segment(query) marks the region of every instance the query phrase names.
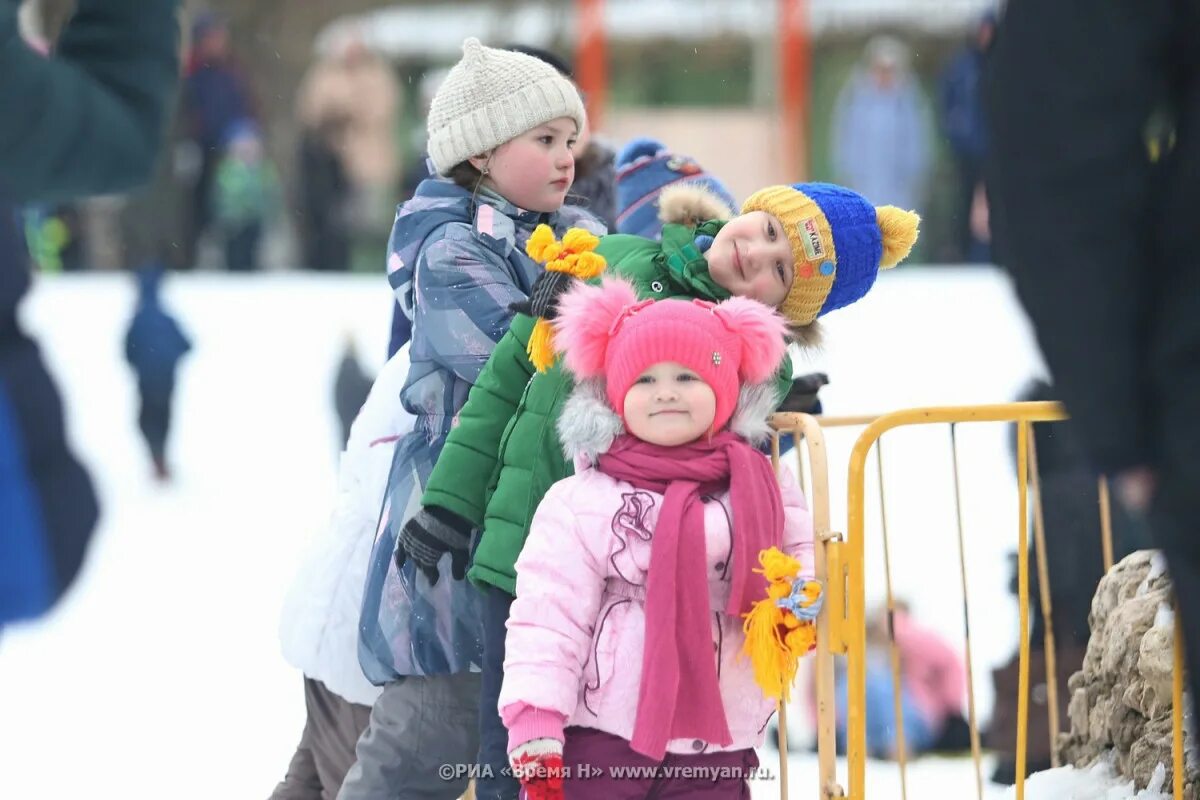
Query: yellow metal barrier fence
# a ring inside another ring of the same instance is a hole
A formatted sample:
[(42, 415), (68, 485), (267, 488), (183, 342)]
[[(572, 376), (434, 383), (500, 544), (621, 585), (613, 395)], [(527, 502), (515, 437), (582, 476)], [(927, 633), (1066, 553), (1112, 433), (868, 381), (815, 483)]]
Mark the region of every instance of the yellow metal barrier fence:
[[(1045, 646), (1050, 731), (1058, 731), (1057, 679), (1042, 504), (1036, 449), (1030, 436), (1032, 423), (1061, 421), (1067, 416), (1057, 403), (1038, 402), (912, 409), (878, 416), (815, 417), (805, 414), (778, 414), (774, 416), (773, 462), (780, 462), (780, 434), (794, 435), (798, 479), (804, 487), (813, 514), (817, 577), (826, 585), (826, 604), (817, 626), (816, 677), (819, 793), (822, 800), (839, 797), (866, 800), (866, 633), (864, 572), (865, 546), (866, 461), (871, 449), (877, 449), (880, 493), (883, 501), (882, 434), (895, 428), (933, 424), (950, 425), (968, 668), (969, 722), (978, 796), (983, 794), (978, 731), (971, 674), (970, 634), (956, 427), (960, 423), (1005, 422), (1017, 424), (1018, 520), (1018, 594), (1020, 621), (1018, 668), (1018, 723), (1016, 755), (1016, 799), (1024, 800), (1029, 705), (1029, 614), (1028, 499), (1033, 501), (1034, 537), (1046, 639)], [(829, 479), (823, 428), (866, 425), (850, 455), (846, 536), (832, 531), (829, 504)], [(848, 791), (837, 782), (833, 655), (846, 655), (848, 668), (847, 751)], [(1184, 756), (1182, 726), (1182, 653), (1179, 622), (1176, 618), (1173, 693), (1173, 752), (1175, 797), (1182, 797)], [(1103, 555), (1106, 572), (1112, 565), (1111, 521), (1107, 480), (1099, 479)], [(885, 510), (882, 517), (887, 599), (893, 681), (899, 681), (899, 664), (890, 625), (894, 606), (890, 584)], [(786, 711), (781, 703), (779, 725), (782, 798), (788, 798)], [(898, 759), (900, 763), (902, 795), (906, 790), (902, 710), (897, 707)], [(804, 452), (809, 456), (810, 485), (805, 485)], [(898, 706), (900, 692), (893, 691)]]

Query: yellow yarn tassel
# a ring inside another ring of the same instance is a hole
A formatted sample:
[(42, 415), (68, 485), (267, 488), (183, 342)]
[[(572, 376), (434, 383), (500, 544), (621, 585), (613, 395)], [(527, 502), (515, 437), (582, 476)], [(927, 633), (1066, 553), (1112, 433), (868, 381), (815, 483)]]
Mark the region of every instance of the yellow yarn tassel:
[[(768, 597), (756, 602), (750, 612), (745, 613), (743, 654), (750, 657), (756, 681), (767, 697), (786, 702), (790, 700), (790, 692), (798, 667), (799, 659), (807, 653), (815, 642), (815, 626), (811, 621), (801, 620), (789, 610), (780, 606), (779, 602), (792, 594), (793, 585), (800, 571), (800, 562), (773, 547), (761, 552), (759, 558), (761, 568), (753, 571), (764, 575), (768, 582)], [(820, 592), (820, 586), (814, 580), (803, 587), (807, 606)]]
[(527, 352), (533, 365), (538, 372), (544, 372), (555, 363), (555, 355), (553, 333), (553, 329), (550, 323), (544, 319), (539, 319), (535, 324), (527, 346)]
[[(548, 225), (542, 224), (537, 226), (526, 245), (526, 253), (536, 262), (544, 264), (547, 271), (567, 273), (581, 280), (590, 280), (598, 276), (607, 266), (605, 258), (594, 251), (600, 239), (583, 228), (571, 228), (565, 233), (561, 242), (555, 240), (553, 231)], [(547, 320), (539, 319), (535, 325), (526, 349), (534, 368), (543, 373), (554, 364), (556, 351), (554, 345), (553, 328)]]

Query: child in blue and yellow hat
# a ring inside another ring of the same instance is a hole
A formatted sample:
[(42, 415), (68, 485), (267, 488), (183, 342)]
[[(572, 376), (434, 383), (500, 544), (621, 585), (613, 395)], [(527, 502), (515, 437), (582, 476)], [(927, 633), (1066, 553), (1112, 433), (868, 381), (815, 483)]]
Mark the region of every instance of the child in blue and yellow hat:
[(807, 326), (824, 314), (851, 304), (865, 295), (873, 285), (880, 269), (893, 267), (907, 256), (916, 240), (919, 218), (916, 213), (891, 206), (875, 207), (861, 195), (845, 187), (827, 183), (799, 183), (764, 188), (754, 193), (742, 205), (742, 215), (761, 211), (779, 220), (789, 240), (793, 257), (794, 278), (785, 299), (778, 308), (793, 326)]

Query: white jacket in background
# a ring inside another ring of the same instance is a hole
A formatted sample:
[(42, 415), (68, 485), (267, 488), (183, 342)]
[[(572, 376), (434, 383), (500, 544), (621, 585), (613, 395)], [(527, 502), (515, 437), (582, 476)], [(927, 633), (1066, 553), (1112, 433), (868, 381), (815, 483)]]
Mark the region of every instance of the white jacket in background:
[(407, 344), (380, 371), (364, 405), (352, 425), (346, 450), (342, 453), (334, 512), (325, 530), (314, 539), (284, 602), (279, 633), (285, 660), (348, 701), (371, 706), (382, 690), (368, 682), (362, 673), (357, 655), (359, 618), (368, 564), (396, 439), (412, 430), (414, 418), (401, 407), (400, 395), (409, 367)]

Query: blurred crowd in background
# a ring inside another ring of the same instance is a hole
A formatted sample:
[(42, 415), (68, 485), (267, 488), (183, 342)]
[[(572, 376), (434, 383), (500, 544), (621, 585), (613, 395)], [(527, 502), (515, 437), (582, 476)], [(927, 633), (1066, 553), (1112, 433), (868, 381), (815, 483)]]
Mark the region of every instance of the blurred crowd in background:
[[(569, 72), (575, 47), (573, 2), (492, 2), (452, 9), (437, 3), (339, 2), (313, 7), (279, 0), (244, 4), (185, 3), (183, 73), (170, 137), (151, 185), (130, 195), (29, 208), (25, 234), (41, 270), (137, 269), (153, 264), (176, 270), (294, 269), (379, 272), (394, 210), (427, 174), (424, 152), (424, 111), (464, 36), (482, 33), (495, 44), (530, 43), (561, 56)], [(916, 262), (957, 264), (990, 260), (987, 215), (981, 166), (986, 146), (977, 85), (994, 25), (993, 13), (979, 1), (934, 4), (893, 0), (864, 5), (853, 14), (826, 2), (810, 3), (809, 113), (801, 134), (808, 179), (843, 182), (877, 202), (918, 210), (925, 219)], [(687, 152), (730, 186), (736, 200), (778, 172), (776, 80), (781, 64), (774, 41), (775, 2), (697, 0), (684, 23), (675, 0), (630, 5), (617, 0), (606, 13), (621, 20), (608, 31), (608, 89), (604, 120), (595, 135), (615, 149), (636, 136), (649, 135)], [(61, 1), (27, 1), (23, 21), (30, 42), (47, 42), (65, 17)], [(729, 140), (746, 143), (730, 153)]]

